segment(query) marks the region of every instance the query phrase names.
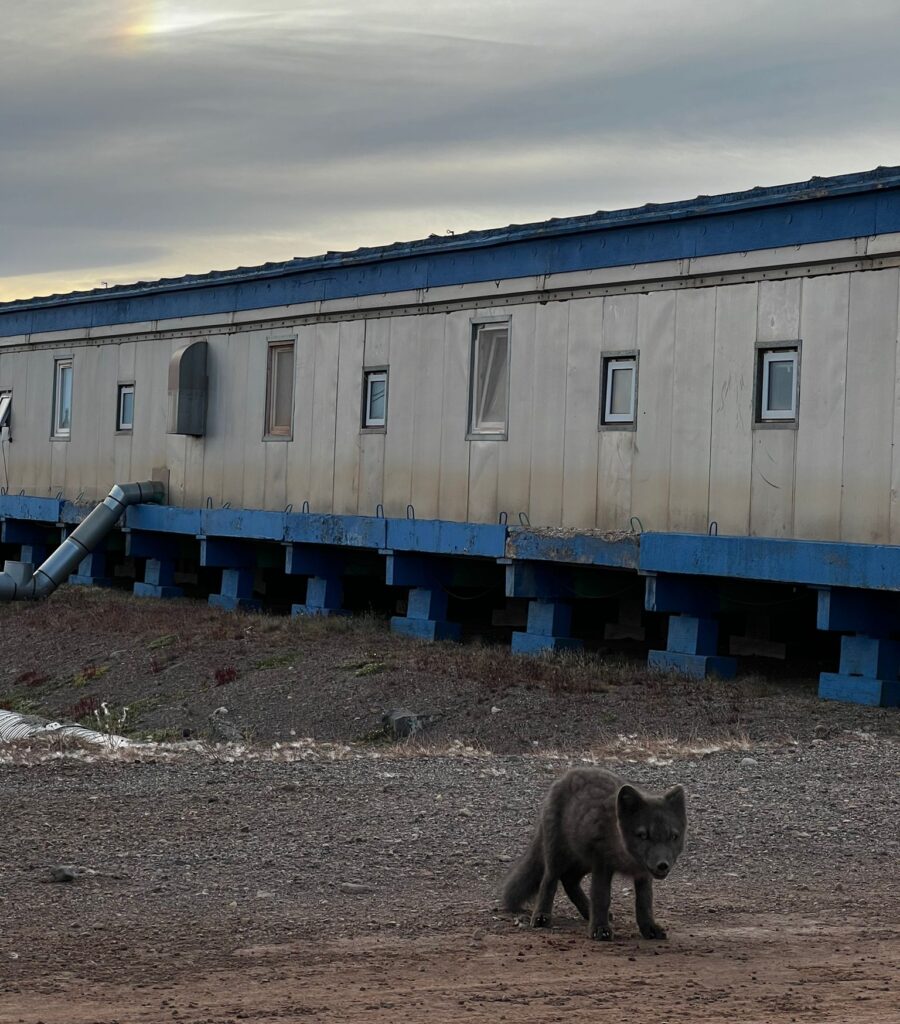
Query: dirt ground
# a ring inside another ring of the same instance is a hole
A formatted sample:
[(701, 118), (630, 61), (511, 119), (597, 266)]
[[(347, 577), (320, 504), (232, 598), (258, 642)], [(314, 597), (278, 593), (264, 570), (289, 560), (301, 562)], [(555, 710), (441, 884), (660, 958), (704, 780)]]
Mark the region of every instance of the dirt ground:
[[(838, 1022), (900, 1022), (898, 887), (900, 876), (898, 713), (818, 703), (810, 681), (695, 684), (647, 675), (636, 664), (599, 658), (526, 663), (489, 648), (423, 647), (393, 638), (378, 623), (308, 624), (214, 613), (199, 604), (154, 605), (112, 595), (63, 591), (45, 605), (0, 612), (4, 702), (49, 714), (88, 694), (120, 707), (162, 693), (159, 702), (135, 715), (132, 732), (203, 730), (209, 710), (228, 700), (229, 714), (254, 741), (227, 746), (203, 739), (117, 751), (33, 741), (0, 750), (0, 1024), (128, 1024), (132, 1022), (427, 1021)], [(670, 879), (655, 886), (657, 915), (670, 934), (665, 942), (644, 941), (637, 934), (627, 878), (614, 883), (615, 942), (592, 944), (573, 908), (559, 896), (553, 930), (537, 931), (497, 909), (497, 887), (527, 841), (538, 803), (555, 775), (585, 760), (602, 764), (651, 789), (682, 782), (689, 793), (688, 844)], [(382, 710), (401, 704), (435, 714), (435, 724), (417, 743), (389, 743), (376, 732)], [(58, 866), (71, 868), (72, 882), (51, 881)], [(149, 659), (168, 653), (167, 670), (152, 671)], [(224, 683), (214, 677), (222, 666), (236, 669)]]

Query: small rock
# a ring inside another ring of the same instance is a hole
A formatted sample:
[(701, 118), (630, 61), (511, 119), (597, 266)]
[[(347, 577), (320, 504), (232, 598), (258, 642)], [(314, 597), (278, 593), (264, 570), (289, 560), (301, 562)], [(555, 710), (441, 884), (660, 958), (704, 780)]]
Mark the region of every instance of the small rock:
[(740, 767), (753, 767), (758, 765), (759, 763), (755, 758), (748, 756), (742, 759), (740, 763)]
[(468, 817), (473, 817), (473, 812), (471, 808), (467, 806), (463, 806), (465, 807), (460, 808), (459, 812), (461, 816)]
[(339, 886), (340, 891), (349, 894), (368, 894), (373, 892), (372, 887), (364, 884), (347, 882), (342, 882)]
[(813, 731), (816, 738), (824, 739), (828, 737), (830, 733), (828, 726), (822, 722), (818, 722)]
[(405, 738), (423, 732), (432, 722), (434, 716), (422, 715), (405, 708), (399, 708), (383, 713), (382, 718), (382, 723), (385, 730), (396, 738)]
[(59, 865), (51, 868), (49, 881), (53, 883), (73, 883), (76, 877), (76, 871), (74, 867), (66, 865)]
[(500, 713), (502, 709), (500, 707), (496, 706), (492, 706), (491, 709), (491, 714), (496, 714)]
[(241, 729), (233, 721), (226, 717), (228, 713), (226, 708), (220, 707), (208, 717), (206, 732), (212, 742), (225, 743), (238, 743), (243, 741), (245, 737)]
[(299, 784), (295, 782), (289, 782), (284, 784), (279, 787), (282, 791), (287, 792), (298, 792), (301, 788)]

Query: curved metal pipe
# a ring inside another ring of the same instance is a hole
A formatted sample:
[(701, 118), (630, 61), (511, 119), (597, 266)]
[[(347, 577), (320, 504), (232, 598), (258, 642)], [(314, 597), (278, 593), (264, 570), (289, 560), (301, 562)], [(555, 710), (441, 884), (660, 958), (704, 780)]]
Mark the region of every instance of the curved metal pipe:
[(145, 502), (161, 503), (165, 497), (165, 486), (156, 480), (135, 483), (115, 484), (103, 502), (96, 506), (63, 543), (36, 569), (31, 577), (23, 581), (18, 581), (6, 571), (0, 574), (0, 601), (41, 599), (50, 595), (105, 538), (129, 505)]

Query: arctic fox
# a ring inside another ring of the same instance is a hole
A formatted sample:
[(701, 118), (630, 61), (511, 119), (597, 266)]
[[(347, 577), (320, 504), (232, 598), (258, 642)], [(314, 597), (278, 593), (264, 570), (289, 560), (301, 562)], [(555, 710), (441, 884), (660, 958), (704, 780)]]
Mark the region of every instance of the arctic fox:
[[(588, 920), (590, 938), (611, 941), (610, 914), (611, 883), (615, 871), (634, 878), (636, 917), (642, 936), (649, 939), (665, 939), (666, 933), (652, 918), (652, 878), (665, 879), (682, 849), (686, 825), (685, 793), (679, 784), (659, 796), (647, 793), (603, 769), (586, 767), (570, 770), (552, 786), (544, 802), (531, 846), (505, 880), (501, 901), (506, 910), (521, 911), (523, 902), (536, 896), (531, 921), (533, 927), (550, 927), (554, 896), (559, 882), (581, 915)], [(591, 895), (588, 901), (581, 887), (582, 877), (591, 873)]]

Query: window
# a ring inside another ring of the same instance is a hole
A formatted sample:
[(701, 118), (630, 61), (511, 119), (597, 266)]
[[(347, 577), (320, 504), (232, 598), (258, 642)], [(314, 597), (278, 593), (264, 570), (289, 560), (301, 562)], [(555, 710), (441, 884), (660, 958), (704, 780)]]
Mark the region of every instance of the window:
[(10, 426), (10, 419), (12, 392), (8, 390), (0, 390), (0, 429)]
[(602, 393), (601, 400), (601, 425), (633, 425), (635, 420), (637, 381), (637, 354), (619, 354), (604, 358), (603, 363)]
[(119, 431), (133, 431), (134, 415), (134, 383), (120, 384), (118, 388), (117, 423), (115, 428)]
[(384, 428), (386, 424), (387, 400), (387, 383), (388, 375), (387, 370), (374, 370), (364, 372), (364, 395), (363, 428)]
[(509, 323), (476, 324), (473, 335), (470, 383), (470, 407), (469, 436), (484, 436), (505, 439), (507, 430), (509, 359)]
[(72, 406), (73, 358), (69, 357), (55, 360), (54, 396), (53, 403), (52, 437), (66, 439), (70, 437), (71, 430)]
[(290, 439), (292, 435), (294, 371), (294, 342), (269, 343), (268, 354), (266, 415), (266, 437)]
[(757, 422), (763, 423), (768, 422), (781, 423), (795, 421), (797, 416), (799, 347), (795, 346), (783, 346), (776, 348), (758, 348), (757, 367)]

